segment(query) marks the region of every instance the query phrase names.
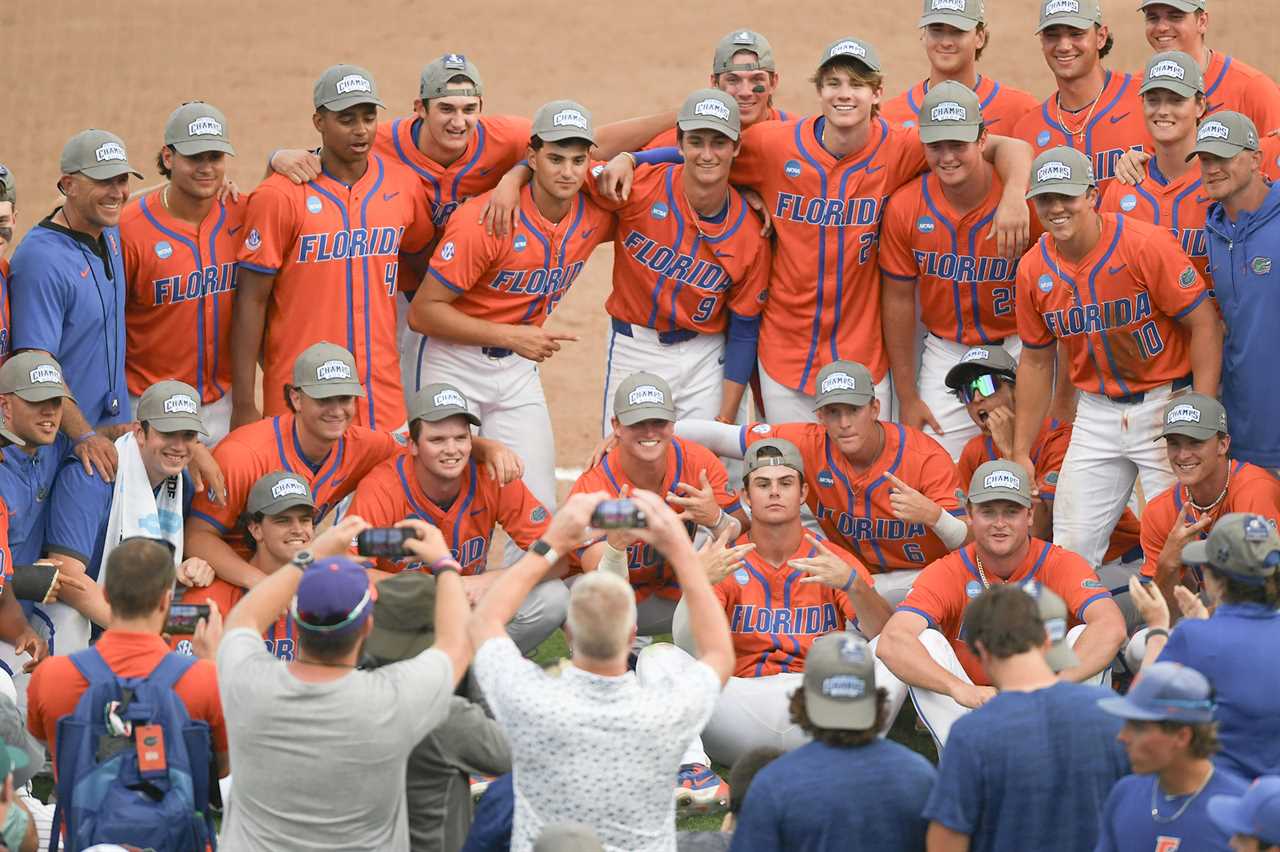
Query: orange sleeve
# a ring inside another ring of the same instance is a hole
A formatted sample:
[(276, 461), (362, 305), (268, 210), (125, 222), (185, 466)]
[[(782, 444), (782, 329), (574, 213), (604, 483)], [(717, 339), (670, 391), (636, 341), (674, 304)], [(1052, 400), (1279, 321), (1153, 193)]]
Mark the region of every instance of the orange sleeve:
[(270, 275), (274, 275), (286, 261), (285, 253), (295, 240), (298, 230), (296, 206), (292, 199), (269, 179), (251, 194), (245, 214), (244, 239), (238, 253), (238, 262), (244, 268)]
[(956, 599), (964, 594), (963, 588), (957, 588), (948, 562), (954, 555), (936, 561), (927, 566), (915, 580), (906, 598), (896, 609), (913, 612), (925, 618), (933, 626), (945, 632), (946, 625), (959, 622), (967, 601)]
[(754, 243), (756, 252), (743, 280), (733, 283), (728, 304), (731, 311), (740, 317), (754, 317), (761, 313), (766, 302), (772, 262), (772, 244), (766, 239), (760, 239), (754, 214), (748, 213), (748, 220), (733, 238), (734, 252), (740, 251)]
[[(521, 479), (516, 479), (500, 487), (498, 494), (498, 522), (510, 538), (523, 550), (527, 550), (546, 530), (550, 523), (550, 513), (532, 494)], [(488, 475), (482, 472), (481, 476)]]
[(962, 518), (966, 513), (957, 495), (958, 491), (963, 493), (956, 466), (948, 453), (934, 440), (927, 435), (917, 434), (917, 447), (916, 456), (919, 460), (919, 474), (918, 483), (913, 484), (916, 489), (939, 505), (943, 511)]
[(609, 212), (616, 212), (639, 202), (646, 198), (653, 184), (652, 175), (658, 171), (658, 167), (647, 165), (639, 165), (634, 171), (631, 190), (626, 200), (617, 200), (609, 198), (599, 191), (596, 179), (607, 164), (599, 161), (591, 164), (586, 180), (583, 183), (581, 191), (598, 207)]
[(911, 236), (920, 183), (913, 181), (892, 194), (884, 207), (879, 242), (879, 259), (882, 272), (895, 279), (915, 281), (918, 271), (911, 245)]
[[(487, 194), (467, 202), (450, 217), (443, 236), (431, 259), (428, 274), (456, 294), (462, 294), (478, 284), (497, 256), (497, 239), (486, 234), (483, 225), (477, 222), (478, 212), (487, 198)], [(503, 239), (512, 240), (511, 234)]]
[[(1102, 193), (1097, 211), (1101, 213), (1122, 213), (1120, 202), (1121, 196), (1132, 189), (1117, 180), (1108, 181)], [(1036, 220), (1036, 215), (1033, 208), (1032, 213), (1034, 222)]]
[(192, 718), (206, 721), (210, 727), (214, 753), (224, 753), (228, 751), (228, 741), (226, 725), (219, 694), (214, 663), (204, 660), (198, 660), (175, 686), (175, 692), (180, 696), (187, 707)]
[(1056, 592), (1066, 602), (1069, 614), (1078, 622), (1083, 622), (1086, 608), (1097, 600), (1112, 597), (1109, 592), (1086, 561), (1076, 553), (1055, 546), (1044, 570), (1043, 583)]
[(254, 451), (235, 439), (229, 438), (220, 442), (214, 449), (213, 456), (223, 473), (226, 482), (227, 496), (226, 505), (219, 506), (209, 498), (207, 491), (201, 491), (194, 495), (191, 514), (208, 522), (224, 535), (235, 529), (245, 508), (250, 490), (255, 482), (266, 472), (261, 470)]
[(1249, 465), (1241, 470), (1241, 475), (1247, 474), (1249, 478), (1246, 489), (1242, 489), (1241, 499), (1233, 500), (1232, 511), (1238, 512), (1242, 511), (1259, 514), (1271, 521), (1274, 527), (1280, 519), (1280, 479), (1264, 469)]
[(1261, 140), (1261, 147), (1262, 159), (1261, 170), (1265, 177), (1273, 182), (1280, 179), (1280, 137), (1264, 136)]
[(361, 518), (374, 527), (383, 527), (392, 526), (406, 517), (402, 499), (397, 499), (402, 491), (394, 476), (388, 476), (383, 466), (379, 466), (362, 479), (353, 494), (347, 513)]
[(435, 228), (428, 198), (424, 184), (417, 176), (403, 169), (397, 169), (398, 184), (412, 201), (412, 219), (407, 225), (401, 241), (401, 252), (411, 254), (422, 252), (431, 242), (435, 235)]
[(1145, 577), (1156, 577), (1158, 560), (1176, 519), (1171, 491), (1166, 491), (1147, 504), (1140, 518), (1140, 540), (1144, 555), (1144, 562), (1140, 573)]
[(899, 179), (895, 185), (902, 186), (927, 170), (928, 165), (924, 155), (924, 146), (916, 126), (910, 127), (889, 128), (890, 139), (886, 140), (897, 145), (898, 156), (893, 159), (894, 166), (898, 171)]
[[(739, 153), (734, 159), (731, 170), (731, 182), (738, 186), (756, 187), (761, 183), (768, 165), (771, 144), (776, 145), (778, 140), (769, 138), (768, 131), (779, 125), (772, 123), (766, 123), (747, 128), (741, 132)], [(791, 123), (785, 124), (790, 129)]]
[(957, 464), (957, 475), (962, 489), (967, 492), (973, 474), (985, 459), (985, 436), (977, 435), (965, 444)]
[(6, 502), (0, 498), (0, 573), (3, 577), (0, 581), (0, 592), (11, 583), (13, 574), (12, 556), (9, 541), (9, 519), (10, 513)]
[(1241, 111), (1253, 120), (1260, 136), (1268, 136), (1273, 131), (1280, 129), (1280, 86), (1267, 75), (1260, 72), (1245, 88), (1241, 95)]
[(1037, 262), (1040, 249), (1038, 244), (1033, 244), (1020, 261), (1016, 277), (1016, 311), (1018, 334), (1023, 343), (1034, 348), (1043, 348), (1053, 344), (1056, 339), (1046, 325), (1036, 306), (1035, 294), (1037, 285), (1037, 276), (1041, 274), (1042, 266)]
[(1054, 499), (1060, 473), (1070, 441), (1072, 429), (1067, 425), (1052, 429), (1046, 437), (1036, 464), (1037, 487), (1043, 499)]
[[(1168, 230), (1154, 227), (1143, 230), (1142, 239), (1133, 242), (1134, 250), (1129, 253), (1131, 262), (1141, 271), (1154, 305), (1170, 317), (1181, 319), (1209, 295), (1204, 281)], [(1132, 226), (1132, 220), (1126, 220), (1126, 227)]]

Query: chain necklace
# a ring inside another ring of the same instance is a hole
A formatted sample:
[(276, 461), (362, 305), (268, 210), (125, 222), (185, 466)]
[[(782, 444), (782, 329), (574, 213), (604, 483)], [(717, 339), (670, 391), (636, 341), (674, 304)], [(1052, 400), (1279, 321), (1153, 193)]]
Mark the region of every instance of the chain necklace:
[(1187, 498), (1187, 502), (1196, 510), (1203, 514), (1211, 511), (1219, 505), (1225, 498), (1228, 492), (1229, 488), (1231, 473), (1230, 465), (1228, 465), (1226, 479), (1223, 489), (1215, 500), (1206, 506), (1203, 506), (1195, 502), (1192, 498), (1190, 489), (1185, 487)]
[[(1204, 790), (1214, 774), (1214, 768), (1211, 764), (1209, 771), (1201, 785), (1188, 797), (1172, 816), (1166, 817), (1160, 816), (1158, 807), (1157, 794), (1159, 787), (1159, 776), (1154, 777), (1151, 798), (1151, 816), (1156, 823), (1166, 824), (1174, 822), (1181, 817), (1191, 804)], [(1167, 801), (1177, 797), (1166, 797)]]
[(992, 587), (986, 574), (982, 560), (975, 549), (974, 554), (975, 564), (981, 581), (985, 589), (989, 589)]
[(1105, 81), (1102, 89), (1090, 103), (1088, 112), (1085, 116), (1083, 123), (1076, 130), (1069, 130), (1064, 117), (1060, 92), (1055, 98), (1055, 106), (1059, 126), (1071, 137), (1078, 139), (1083, 142), (1092, 117), (1097, 106), (1101, 99), (1102, 93), (1105, 89)]
[(161, 197), (162, 205), (166, 210), (170, 210), (168, 200), (169, 184), (166, 184), (162, 189)]

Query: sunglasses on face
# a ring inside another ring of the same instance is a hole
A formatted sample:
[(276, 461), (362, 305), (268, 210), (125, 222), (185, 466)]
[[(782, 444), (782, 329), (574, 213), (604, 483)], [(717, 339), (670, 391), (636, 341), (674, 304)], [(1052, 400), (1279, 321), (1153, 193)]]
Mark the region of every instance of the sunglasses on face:
[(1000, 382), (994, 374), (984, 374), (971, 379), (956, 390), (956, 394), (963, 403), (967, 404), (977, 400), (993, 396), (999, 388)]

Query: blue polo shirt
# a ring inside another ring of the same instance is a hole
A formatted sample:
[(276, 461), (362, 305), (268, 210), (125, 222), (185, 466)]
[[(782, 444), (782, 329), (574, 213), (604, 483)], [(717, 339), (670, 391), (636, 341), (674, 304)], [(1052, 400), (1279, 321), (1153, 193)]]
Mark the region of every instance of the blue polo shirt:
[(18, 246), (11, 261), (10, 282), (11, 326), (13, 330), (12, 350), (37, 349), (50, 352), (62, 366), (66, 381), (87, 421), (92, 425), (123, 423), (131, 420), (124, 371), (125, 328), (124, 323), (125, 276), (118, 228), (106, 228), (98, 240), (55, 224), (47, 218), (30, 230)]
[(1280, 713), (1277, 709), (1280, 693), (1280, 614), (1260, 604), (1220, 604), (1209, 619), (1184, 619), (1176, 625), (1159, 657), (1159, 661), (1178, 662), (1197, 670), (1209, 680), (1214, 689), (1217, 708), (1215, 712), (1222, 749), (1215, 758), (1216, 764), (1250, 781), (1280, 764)]
[(22, 448), (11, 446), (5, 447), (0, 468), (0, 494), (10, 511), (9, 542), (14, 565), (30, 565), (42, 556), (52, 488), (61, 464), (71, 453), (72, 442), (60, 433), (52, 444), (38, 448), (34, 454), (29, 454)]
[[(80, 461), (73, 457), (63, 464), (55, 479), (50, 500), (51, 508), (45, 536), (47, 552), (65, 554), (83, 563), (88, 574), (96, 580), (102, 559), (114, 488), (113, 483), (102, 480), (95, 472), (86, 474)], [(181, 529), (192, 504), (194, 487), (185, 468), (181, 475), (183, 491), (182, 514), (174, 517), (160, 516), (160, 527), (146, 532), (158, 538)], [(153, 490), (158, 498), (164, 488), (173, 487), (178, 477), (169, 477)]]
[[(1247, 784), (1235, 775), (1220, 769), (1215, 772), (1203, 789), (1192, 798), (1188, 795), (1168, 797), (1157, 787), (1157, 776), (1149, 774), (1127, 776), (1119, 781), (1108, 796), (1102, 818), (1101, 831), (1095, 852), (1128, 852), (1132, 850), (1185, 850), (1199, 852), (1229, 852), (1229, 834), (1218, 828), (1207, 815), (1207, 803), (1215, 795), (1241, 796)], [(1160, 820), (1152, 816), (1153, 800)]]
[(953, 724), (939, 767), (939, 778), (923, 811), (925, 817), (959, 833), (971, 836), (970, 852), (1092, 852), (1099, 834), (1099, 815), (1113, 784), (1130, 771), (1127, 756), (1116, 738), (1123, 721), (1097, 708), (1098, 699), (1114, 695), (1113, 691), (1076, 683), (1059, 683), (1033, 692), (1003, 692)]

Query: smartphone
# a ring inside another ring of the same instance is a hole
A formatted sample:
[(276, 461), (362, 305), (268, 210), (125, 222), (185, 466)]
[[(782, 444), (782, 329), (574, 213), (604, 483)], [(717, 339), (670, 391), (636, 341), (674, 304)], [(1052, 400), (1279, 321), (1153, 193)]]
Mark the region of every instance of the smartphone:
[(418, 538), (417, 532), (409, 527), (392, 527), (388, 528), (370, 528), (358, 534), (357, 541), (358, 555), (395, 559), (410, 555), (403, 545), (408, 540)]
[(593, 512), (590, 523), (592, 527), (599, 529), (620, 529), (643, 528), (647, 525), (643, 510), (633, 501), (629, 499), (617, 499), (600, 502)]
[(206, 604), (189, 604), (176, 602), (171, 605), (165, 627), (164, 632), (169, 634), (186, 635), (194, 634), (198, 621), (209, 617), (210, 607)]

